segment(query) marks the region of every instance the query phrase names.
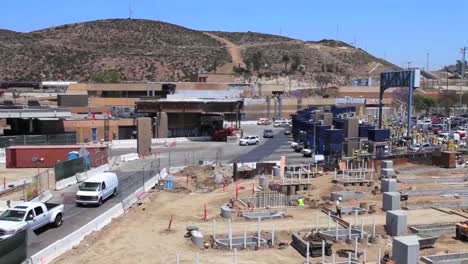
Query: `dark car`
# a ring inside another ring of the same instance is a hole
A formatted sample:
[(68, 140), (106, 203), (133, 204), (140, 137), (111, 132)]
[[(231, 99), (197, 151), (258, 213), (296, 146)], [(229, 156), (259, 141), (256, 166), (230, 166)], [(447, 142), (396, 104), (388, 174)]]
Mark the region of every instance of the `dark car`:
[(273, 138), (274, 136), (273, 130), (269, 129), (265, 129), (263, 133), (263, 137), (266, 138)]

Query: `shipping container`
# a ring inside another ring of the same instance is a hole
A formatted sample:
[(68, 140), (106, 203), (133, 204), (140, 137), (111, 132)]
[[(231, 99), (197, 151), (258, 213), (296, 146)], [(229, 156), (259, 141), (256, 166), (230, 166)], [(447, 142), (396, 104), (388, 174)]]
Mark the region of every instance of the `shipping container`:
[[(78, 151), (84, 146), (90, 155), (91, 166), (94, 167), (107, 163), (107, 148), (105, 145), (95, 144), (90, 145), (63, 145), (59, 146), (51, 145), (29, 146), (14, 146), (6, 148), (6, 168), (49, 168), (54, 167), (55, 164), (60, 161), (64, 161), (68, 160), (68, 153), (74, 151)], [(43, 162), (34, 163), (32, 158), (44, 158)]]

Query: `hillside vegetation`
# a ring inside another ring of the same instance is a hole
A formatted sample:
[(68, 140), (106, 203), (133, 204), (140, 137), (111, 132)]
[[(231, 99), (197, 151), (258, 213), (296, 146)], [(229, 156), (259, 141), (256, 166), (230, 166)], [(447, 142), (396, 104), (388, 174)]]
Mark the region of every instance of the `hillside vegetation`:
[[(231, 73), (235, 72), (240, 75), (274, 75), (285, 74), (309, 76), (320, 73), (326, 73), (341, 79), (371, 74), (375, 75), (384, 70), (395, 68), (395, 66), (342, 42), (330, 41), (309, 42), (273, 35), (249, 32), (209, 32), (210, 34), (159, 21), (132, 19), (108, 19), (60, 26), (27, 33), (21, 33), (0, 29), (0, 79), (11, 80), (29, 80), (54, 79), (59, 73), (63, 79), (81, 81), (91, 81), (101, 72), (114, 71), (120, 74), (120, 81), (186, 81), (194, 74), (201, 71)], [(245, 63), (238, 69), (233, 63), (233, 51), (240, 50), (236, 56), (236, 62), (240, 57)]]

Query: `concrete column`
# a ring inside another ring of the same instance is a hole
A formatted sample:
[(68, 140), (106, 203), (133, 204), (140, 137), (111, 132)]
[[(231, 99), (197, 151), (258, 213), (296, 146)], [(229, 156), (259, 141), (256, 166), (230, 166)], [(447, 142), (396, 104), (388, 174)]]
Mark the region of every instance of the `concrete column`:
[(167, 113), (165, 112), (160, 112), (159, 115), (159, 117), (157, 129), (157, 137), (160, 138), (167, 138), (168, 136), (168, 120)]

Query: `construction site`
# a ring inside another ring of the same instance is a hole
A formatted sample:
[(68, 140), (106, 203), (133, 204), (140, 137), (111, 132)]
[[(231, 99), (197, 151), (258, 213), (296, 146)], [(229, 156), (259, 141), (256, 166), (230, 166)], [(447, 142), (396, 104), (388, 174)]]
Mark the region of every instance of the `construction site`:
[[(281, 143), (280, 147), (297, 156), (297, 148), (311, 150), (311, 157), (298, 160), (283, 154), (253, 162), (226, 161), (222, 158), (186, 161), (184, 166), (171, 166), (152, 171), (151, 183), (138, 192), (133, 202), (122, 200), (124, 212), (112, 213), (107, 226), (91, 230), (64, 250), (59, 249), (60, 244), (44, 249), (32, 257), (33, 264), (41, 260), (53, 263), (285, 263), (391, 263), (405, 264), (426, 263), (466, 263), (468, 259), (468, 170), (464, 164), (465, 145), (451, 138), (445, 143), (431, 144), (431, 148), (414, 150), (411, 146), (433, 141), (433, 132), (424, 134), (412, 122), (411, 113), (408, 113), (406, 126), (395, 126), (390, 115), (382, 115), (382, 111), (377, 119), (364, 115), (360, 106), (348, 105), (314, 106), (299, 110), (292, 117), (291, 133), (283, 133), (290, 128), (274, 128), (274, 135)], [(120, 162), (127, 171), (133, 171), (155, 157)], [(417, 84), (403, 79), (402, 83), (388, 83), (389, 87), (417, 88)], [(409, 76), (411, 81), (418, 72), (414, 70), (389, 73)], [(269, 143), (263, 143), (243, 155), (248, 155), (267, 147)], [(400, 139), (409, 142), (403, 147), (399, 145)], [(406, 128), (407, 136), (400, 136)], [(67, 243), (64, 238), (60, 243)]]
[[(132, 1), (128, 1), (128, 18), (103, 19), (43, 28), (55, 14), (43, 19), (44, 23), (18, 32), (0, 29), (0, 97), (0, 264), (79, 264), (83, 263), (266, 264), (276, 263), (319, 264), (468, 264), (468, 98), (466, 94), (466, 46), (460, 50), (461, 60), (442, 69), (431, 69), (429, 49), (409, 42), (395, 51), (384, 44), (403, 38), (387, 32), (407, 29), (412, 39), (418, 37), (405, 16), (404, 27), (395, 26), (397, 19), (384, 19), (384, 15), (402, 11), (374, 10), (376, 24), (390, 20), (391, 25), (378, 26), (379, 37), (371, 38), (367, 22), (347, 33), (334, 21), (322, 24), (322, 20), (372, 12), (350, 2), (344, 16), (336, 8), (310, 25), (297, 21), (293, 23), (325, 31), (336, 27), (336, 37), (315, 41), (288, 37), (279, 23), (279, 35), (268, 33), (222, 31), (224, 24), (206, 31), (202, 22), (215, 17), (209, 8), (222, 8), (237, 16), (233, 20), (221, 12), (223, 22), (252, 24), (249, 17), (273, 16), (273, 4), (252, 8), (256, 3), (235, 3), (228, 9), (225, 4), (187, 3), (165, 10), (158, 3), (157, 11), (172, 16), (186, 9), (193, 15), (202, 15), (194, 29), (160, 21), (154, 6), (146, 6), (157, 18), (143, 19), (132, 17)], [(408, 56), (418, 56), (426, 48), (426, 67), (412, 67)], [(302, 20), (315, 19), (308, 10), (321, 10), (318, 3), (299, 4), (304, 12)], [(387, 61), (385, 49), (405, 58), (403, 67)], [(432, 25), (425, 25), (444, 37), (448, 26)], [(372, 43), (380, 44), (369, 49), (384, 53), (383, 59), (371, 54), (366, 47)], [(428, 14), (429, 5), (418, 5), (421, 11), (412, 13)], [(445, 5), (431, 15), (439, 18)], [(76, 8), (73, 13), (92, 8)], [(231, 30), (244, 29), (232, 24)], [(290, 24), (287, 34), (294, 35)], [(342, 40), (353, 36), (353, 42)]]

